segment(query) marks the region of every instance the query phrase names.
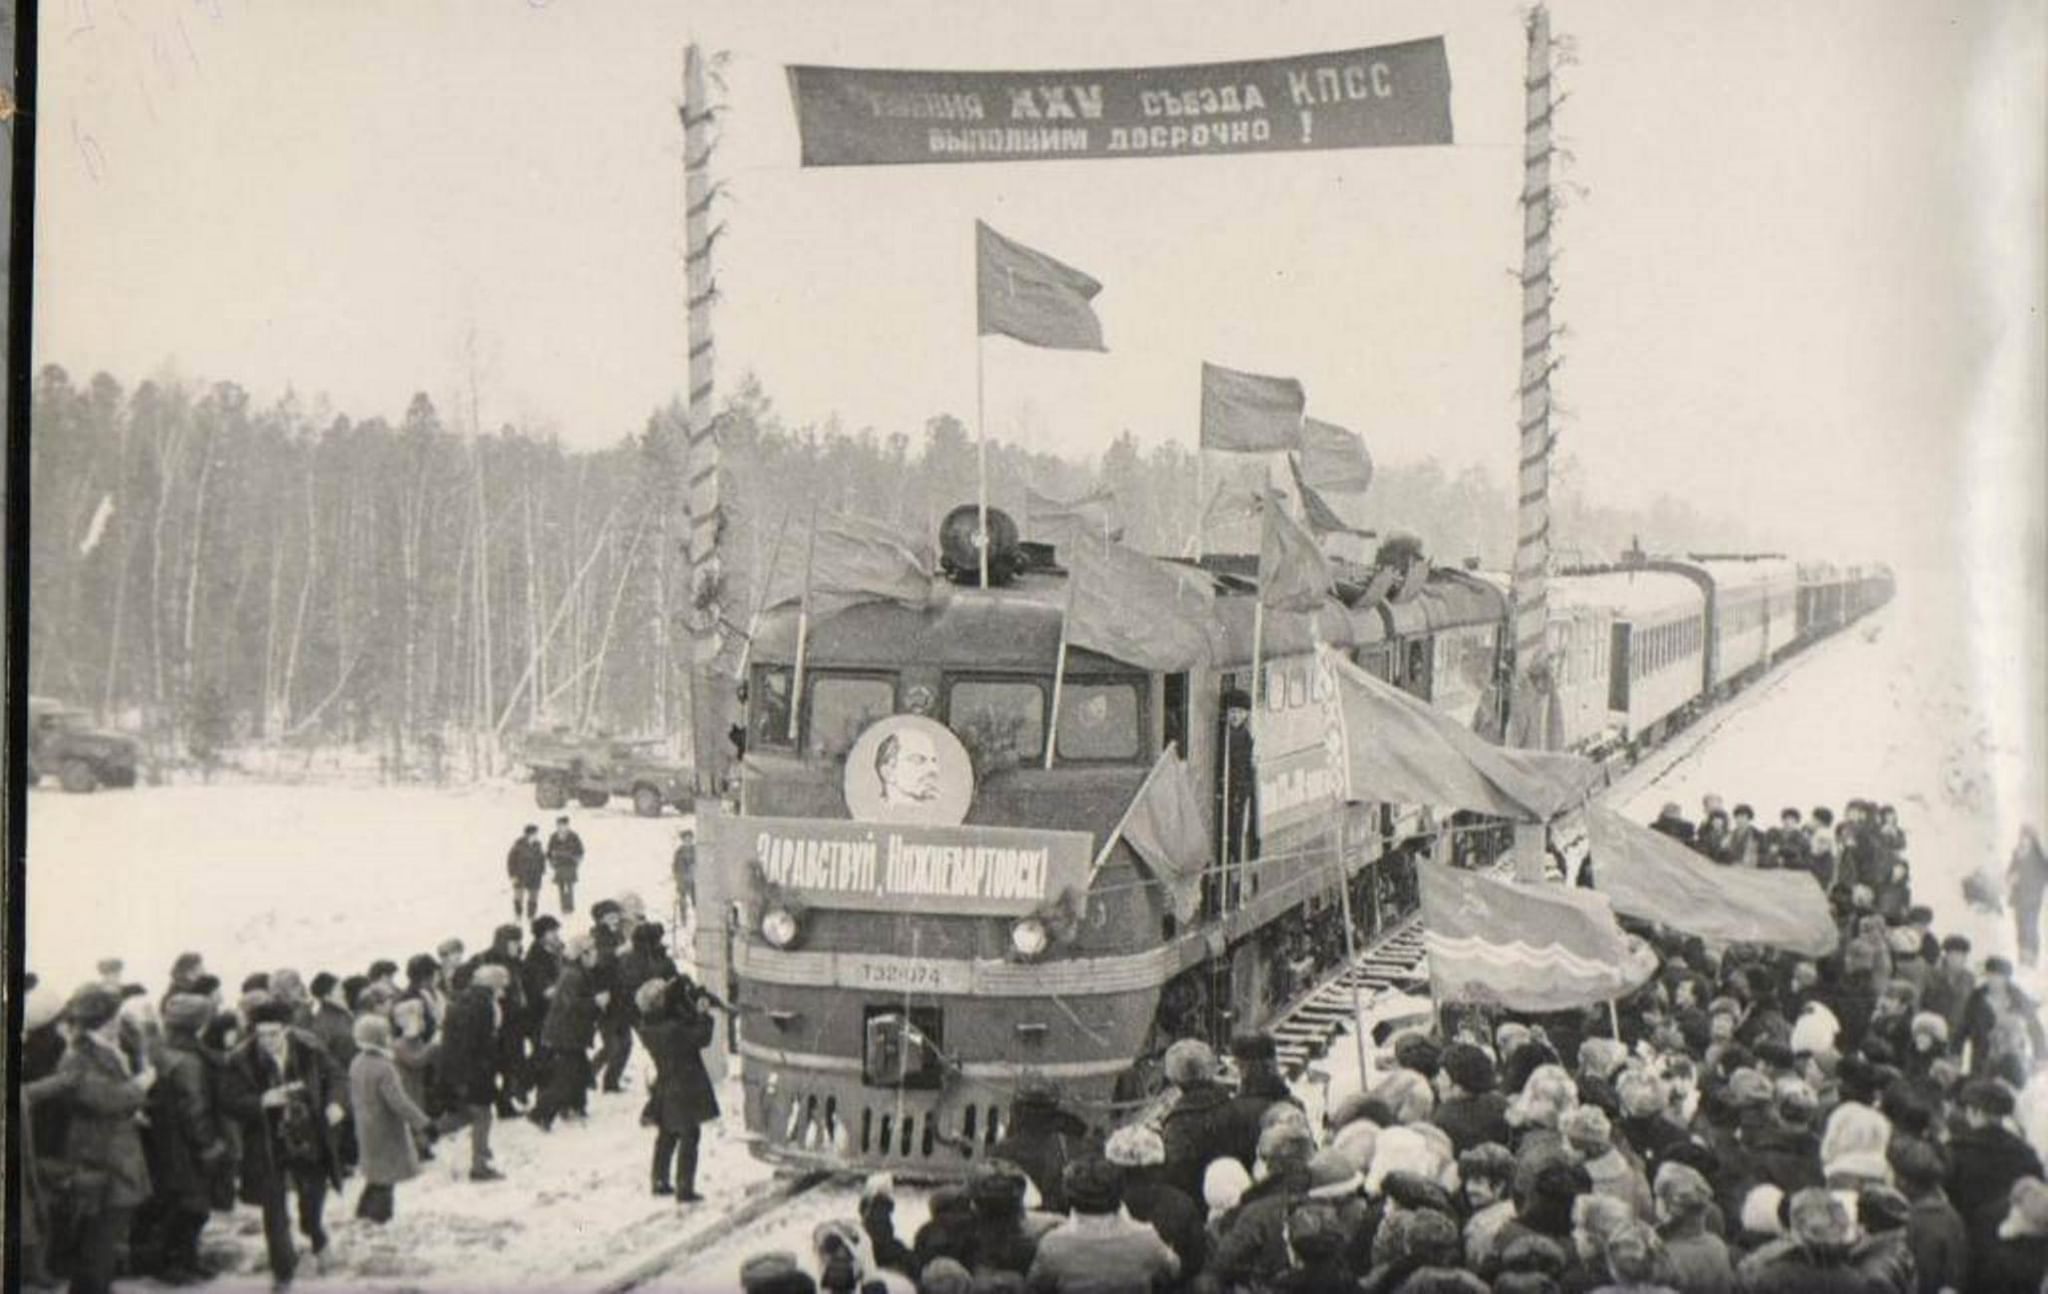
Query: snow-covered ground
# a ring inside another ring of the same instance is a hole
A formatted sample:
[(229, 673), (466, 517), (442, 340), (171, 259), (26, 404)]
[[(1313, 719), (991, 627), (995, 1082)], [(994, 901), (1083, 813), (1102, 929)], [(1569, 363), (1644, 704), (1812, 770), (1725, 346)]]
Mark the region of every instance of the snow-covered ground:
[[(130, 977), (158, 988), (177, 952), (197, 949), (231, 985), (254, 968), (356, 971), (380, 955), (401, 960), (453, 933), (477, 947), (511, 911), (503, 854), (522, 823), (546, 820), (521, 784), (454, 790), (242, 785), (153, 787), (81, 797), (39, 790), (28, 798), (27, 964), (58, 994), (90, 975), (99, 957), (123, 956)], [(2024, 753), (1996, 748), (1957, 634), (1914, 602), (1908, 586), (1899, 603), (1819, 647), (1714, 719), (1697, 750), (1651, 760), (1623, 787), (1622, 808), (1645, 821), (1668, 799), (1695, 813), (1702, 793), (1752, 803), (1767, 821), (1785, 804), (1807, 809), (1857, 796), (1897, 804), (1909, 837), (1918, 895), (1937, 910), (1939, 928), (1969, 932), (1983, 952), (2011, 950), (2010, 923), (1969, 909), (1960, 883), (1987, 862), (2002, 871), (2022, 812), (1991, 795), (1992, 786), (2015, 784)], [(337, 1221), (337, 1270), (324, 1283), (333, 1288), (455, 1290), (594, 1287), (631, 1260), (698, 1231), (769, 1176), (739, 1141), (737, 1088), (724, 1087), (728, 1118), (707, 1144), (702, 1184), (711, 1201), (684, 1211), (646, 1194), (649, 1133), (636, 1124), (644, 1076), (636, 1059), (634, 1093), (596, 1098), (590, 1123), (545, 1135), (519, 1121), (493, 1138), (508, 1181), (481, 1187), (460, 1179), (457, 1146), (399, 1191), (399, 1220), (379, 1233), (349, 1220), (356, 1184), (329, 1211)], [(643, 820), (618, 807), (571, 813), (589, 848), (578, 906), (631, 889), (664, 918), (673, 902), (667, 865), (680, 819)], [(851, 1215), (851, 1188), (826, 1186), (715, 1242), (647, 1289), (731, 1289), (740, 1259), (761, 1249), (805, 1250), (816, 1222)], [(259, 1266), (260, 1240), (245, 1210), (210, 1231)], [(1355, 1079), (1351, 1047), (1341, 1044), (1326, 1063), (1333, 1098)], [(924, 1218), (924, 1193), (904, 1189), (897, 1222), (907, 1237)], [(262, 1288), (253, 1271), (218, 1288)]]

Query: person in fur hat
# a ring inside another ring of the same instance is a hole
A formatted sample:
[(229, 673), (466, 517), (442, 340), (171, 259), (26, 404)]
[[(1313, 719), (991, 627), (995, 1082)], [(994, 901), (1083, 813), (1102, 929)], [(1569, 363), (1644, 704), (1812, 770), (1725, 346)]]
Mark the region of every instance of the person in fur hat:
[(546, 844), (546, 860), (552, 870), (558, 891), (562, 914), (566, 916), (574, 912), (574, 891), (585, 852), (581, 838), (571, 827), (569, 818), (565, 815), (557, 818), (554, 830)]
[(356, 1216), (377, 1224), (390, 1222), (395, 1210), (395, 1186), (419, 1173), (416, 1139), (430, 1131), (432, 1121), (425, 1111), (409, 1097), (391, 1052), (392, 1036), (389, 1023), (381, 1017), (367, 1014), (354, 1022), (353, 1031), (356, 1053), (350, 1063), (349, 1090), (365, 1184), (359, 1197)]
[(1143, 1124), (1130, 1124), (1112, 1131), (1105, 1144), (1103, 1157), (1122, 1171), (1124, 1209), (1133, 1219), (1150, 1225), (1177, 1255), (1183, 1280), (1190, 1279), (1202, 1269), (1207, 1250), (1206, 1212), (1201, 1204), (1172, 1185), (1165, 1177), (1166, 1150), (1164, 1140), (1156, 1130)]
[(500, 964), (477, 965), (449, 1008), (441, 1038), (438, 1072), (450, 1106), (437, 1125), (443, 1133), (467, 1127), (470, 1134), (470, 1180), (477, 1182), (497, 1181), (502, 1177), (494, 1163), (490, 1140), (495, 1110), (499, 1036), (505, 1015), (502, 1004), (511, 978)]
[(120, 993), (91, 983), (74, 993), (63, 1011), (70, 1039), (53, 1080), (69, 1112), (62, 1156), (78, 1183), (99, 1182), (97, 1191), (76, 1190), (77, 1247), (73, 1260), (73, 1291), (109, 1291), (137, 1209), (150, 1199), (152, 1187), (137, 1117), (158, 1074), (147, 1066), (133, 1067), (120, 1044)]
[(152, 1205), (156, 1276), (170, 1283), (182, 1283), (209, 1275), (199, 1257), (199, 1240), (213, 1206), (217, 1180), (231, 1169), (226, 1161), (229, 1147), (216, 1108), (221, 1058), (204, 1047), (199, 1037), (214, 1013), (209, 999), (190, 993), (174, 993), (164, 1000), (162, 1011), (163, 1038), (155, 1058), (159, 1081), (150, 1091), (144, 1135), (154, 1193)]
[(642, 1036), (657, 1071), (642, 1118), (657, 1128), (651, 1171), (651, 1191), (658, 1196), (674, 1195), (679, 1204), (701, 1200), (695, 1186), (702, 1124), (717, 1120), (720, 1109), (700, 1052), (714, 1039), (714, 1021), (691, 980), (681, 977), (667, 980), (649, 980), (640, 987), (637, 1005)]
[(1973, 1260), (1992, 1251), (1998, 1229), (2009, 1210), (2011, 1192), (2020, 1180), (2042, 1177), (2041, 1159), (2009, 1125), (2017, 1104), (2010, 1090), (1995, 1081), (1974, 1081), (1963, 1088), (1961, 1102), (1965, 1126), (1951, 1137), (1949, 1146), (1951, 1167), (1947, 1181), (1947, 1197), (1965, 1221)]
[(2048, 1184), (2036, 1175), (2020, 1179), (2011, 1189), (2008, 1209), (1973, 1270), (1972, 1289), (2001, 1294), (2038, 1294), (2048, 1273)]
[(1218, 1064), (1214, 1050), (1198, 1039), (1187, 1038), (1174, 1041), (1163, 1057), (1164, 1078), (1175, 1089), (1175, 1099), (1159, 1126), (1166, 1150), (1165, 1174), (1171, 1184), (1191, 1198), (1199, 1197), (1204, 1173), (1210, 1161), (1221, 1154), (1229, 1123), (1228, 1107), (1233, 1095), (1217, 1080)]
[(329, 1238), (322, 1219), (327, 1193), (341, 1187), (340, 1162), (333, 1131), (344, 1115), (345, 1076), (312, 1036), (289, 1026), (294, 1010), (288, 1002), (274, 998), (255, 1003), (249, 1014), (250, 1035), (227, 1058), (218, 1108), (241, 1124), (243, 1149), (240, 1179), (243, 1201), (261, 1206), (267, 1255), (275, 1289), (289, 1287), (297, 1268), (289, 1205), (296, 1196), (299, 1229), (310, 1243), (316, 1264), (324, 1265)]

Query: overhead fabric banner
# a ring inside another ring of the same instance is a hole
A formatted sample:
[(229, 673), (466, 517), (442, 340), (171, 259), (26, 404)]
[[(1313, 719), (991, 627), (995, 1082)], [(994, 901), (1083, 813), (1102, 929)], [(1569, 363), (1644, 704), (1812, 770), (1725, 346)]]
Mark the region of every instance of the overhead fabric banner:
[(1834, 953), (1840, 940), (1827, 900), (1814, 876), (1805, 870), (1757, 869), (1716, 865), (1680, 843), (1603, 807), (1587, 806), (1586, 822), (1595, 889), (1609, 898), (1616, 911), (1718, 943), (1755, 943), (1818, 958)]
[(1449, 67), (1443, 37), (1396, 44), (1264, 60), (1164, 67), (1057, 71), (938, 71), (792, 66), (788, 70), (805, 166), (983, 162), (1301, 151), (1452, 144)]
[(1545, 822), (1584, 801), (1596, 775), (1590, 761), (1564, 754), (1540, 760), (1512, 759), (1452, 717), (1364, 671), (1332, 649), (1323, 648), (1337, 681), (1346, 740), (1345, 799), (1461, 809), (1529, 822)]
[(1656, 969), (1655, 957), (1629, 940), (1616, 924), (1607, 900), (1587, 891), (1552, 885), (1522, 885), (1424, 860), (1417, 865), (1424, 930), (1434, 996), (1440, 1001), (1481, 1003), (1522, 1011), (1551, 1011), (1578, 1008), (1620, 997), (1640, 986)]

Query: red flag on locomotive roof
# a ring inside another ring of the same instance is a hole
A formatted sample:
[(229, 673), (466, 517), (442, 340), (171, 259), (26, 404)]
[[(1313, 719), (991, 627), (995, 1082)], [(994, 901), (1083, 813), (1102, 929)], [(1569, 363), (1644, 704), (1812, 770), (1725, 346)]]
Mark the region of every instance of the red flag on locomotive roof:
[(1605, 808), (1589, 805), (1585, 812), (1595, 889), (1608, 897), (1617, 911), (1718, 943), (1754, 943), (1785, 949), (1811, 958), (1834, 953), (1840, 939), (1826, 898), (1813, 874), (1802, 869), (1758, 869), (1717, 866), (1684, 845)]
[(1213, 658), (1217, 650), (1217, 630), (1213, 614), (1214, 588), (1199, 571), (1166, 563), (1116, 543), (1080, 536), (1068, 564), (1069, 600), (1064, 630), (1069, 643), (1149, 670), (1178, 672)]
[(977, 257), (978, 332), (982, 335), (1001, 334), (1037, 347), (1105, 351), (1101, 325), (1090, 304), (1103, 286), (1092, 277), (1048, 255), (1002, 236), (982, 221), (976, 221)]
[(1434, 997), (1444, 1002), (1477, 1002), (1524, 1011), (1566, 1010), (1611, 1000), (1640, 986), (1655, 969), (1655, 958), (1633, 946), (1617, 924), (1607, 900), (1589, 891), (1552, 885), (1523, 885), (1425, 860), (1417, 864), (1423, 924)]
[(1278, 497), (1268, 494), (1263, 508), (1259, 573), (1259, 597), (1267, 607), (1304, 613), (1317, 609), (1332, 594), (1334, 582), (1327, 560), (1312, 536), (1290, 517)]
[(1306, 391), (1298, 380), (1242, 372), (1205, 362), (1202, 367), (1200, 448), (1233, 452), (1263, 452), (1293, 450), (1301, 445)]
[(1106, 488), (1101, 488), (1073, 501), (1060, 501), (1026, 486), (1027, 522), (1032, 529), (1083, 527), (1097, 536), (1113, 540), (1122, 537), (1122, 527), (1114, 519), (1115, 492)]
[(926, 606), (932, 594), (934, 561), (917, 542), (882, 523), (855, 516), (835, 515), (817, 519), (816, 542), (787, 545), (769, 576), (761, 607), (768, 609), (801, 601), (808, 585), (812, 611), (826, 615), (862, 602), (894, 601), (913, 606)]

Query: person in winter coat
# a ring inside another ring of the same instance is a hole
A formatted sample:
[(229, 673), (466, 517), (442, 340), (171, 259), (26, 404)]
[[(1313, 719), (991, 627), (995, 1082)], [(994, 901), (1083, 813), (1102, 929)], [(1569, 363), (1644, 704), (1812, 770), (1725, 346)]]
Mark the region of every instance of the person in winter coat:
[(1656, 819), (1650, 824), (1651, 829), (1688, 845), (1692, 844), (1695, 836), (1695, 825), (1684, 817), (1680, 805), (1675, 802), (1667, 802), (1661, 809)]
[(863, 1181), (858, 1208), (861, 1227), (877, 1266), (913, 1278), (917, 1271), (912, 1249), (896, 1233), (894, 1224), (895, 1202), (894, 1178), (888, 1173), (874, 1173)]
[(470, 976), (483, 966), (496, 966), (504, 972), (505, 987), (498, 997), (500, 1024), (494, 1037), (495, 1113), (499, 1119), (516, 1117), (520, 1112), (515, 1102), (529, 1084), (526, 1077), (528, 1065), (526, 1032), (523, 1025), (528, 1013), (522, 975), (522, 928), (506, 923), (495, 928), (490, 946), (467, 963)]
[(470, 1135), (470, 1180), (478, 1182), (501, 1180), (502, 1174), (495, 1168), (490, 1142), (495, 1107), (499, 1033), (503, 1025), (502, 999), (510, 980), (503, 967), (492, 964), (477, 967), (449, 1006), (441, 1034), (437, 1076), (448, 1107), (437, 1126), (443, 1134), (467, 1127)]
[(600, 1015), (591, 980), (598, 953), (589, 937), (578, 935), (566, 944), (563, 966), (552, 993), (540, 1040), (547, 1059), (541, 1089), (527, 1118), (545, 1131), (551, 1128), (555, 1119), (566, 1113), (583, 1116), (590, 1073), (589, 1047)]
[[(392, 1029), (391, 1056), (408, 1099), (433, 1119), (444, 1112), (435, 1096), (434, 1070), (438, 1062), (440, 1043), (428, 1035), (428, 1023), (424, 1005), (417, 1001), (402, 1001), (395, 1004), (390, 1018)], [(433, 1159), (431, 1131), (415, 1138), (422, 1160)]]
[(571, 828), (569, 817), (563, 816), (557, 818), (554, 830), (547, 841), (545, 853), (547, 862), (553, 873), (563, 914), (568, 915), (574, 913), (574, 891), (585, 852), (580, 836)]
[(1263, 1174), (1241, 1197), (1235, 1209), (1224, 1218), (1211, 1256), (1195, 1288), (1204, 1292), (1228, 1290), (1234, 1284), (1254, 1284), (1275, 1278), (1288, 1265), (1283, 1226), (1294, 1205), (1307, 1197), (1310, 1187), (1309, 1162), (1315, 1151), (1313, 1138), (1302, 1128), (1282, 1124), (1269, 1129), (1261, 1138), (1258, 1157)]
[(216, 1181), (227, 1168), (228, 1144), (221, 1131), (217, 1110), (220, 1059), (206, 1052), (199, 1035), (214, 1013), (209, 999), (191, 994), (172, 994), (162, 1006), (163, 1037), (155, 1059), (158, 1081), (149, 1091), (145, 1144), (153, 1186), (157, 1250), (156, 1275), (172, 1284), (209, 1276), (199, 1259), (199, 1239), (214, 1205)]
[(1967, 1288), (1969, 1250), (1965, 1224), (1942, 1190), (1947, 1167), (1938, 1151), (1928, 1142), (1915, 1139), (1894, 1142), (1887, 1154), (1900, 1189), (1910, 1204), (1906, 1225), (1907, 1243), (1914, 1259), (1917, 1294), (1938, 1294), (1942, 1291), (1962, 1291)]
[(1960, 1038), (1965, 1009), (1975, 988), (1975, 978), (1970, 969), (1972, 943), (1965, 935), (1951, 934), (1941, 941), (1940, 961), (1928, 973), (1922, 988), (1921, 1005), (1923, 1010), (1940, 1015), (1947, 1021), (1949, 1039)]
[(1492, 1059), (1483, 1049), (1468, 1043), (1456, 1043), (1443, 1052), (1436, 1080), (1438, 1099), (1431, 1121), (1446, 1132), (1458, 1154), (1490, 1141), (1505, 1145), (1511, 1136), (1506, 1119), (1507, 1099), (1496, 1091), (1496, 1072)]
[[(628, 947), (617, 959), (614, 992), (624, 995), (629, 1008), (636, 1004), (639, 987), (650, 981), (668, 981), (682, 974), (666, 949), (664, 927), (658, 922), (644, 922), (632, 927), (627, 939)], [(637, 1025), (639, 1013), (634, 1009), (628, 1012), (628, 1019)]]
[(243, 1152), (240, 1179), (243, 1200), (261, 1207), (267, 1253), (275, 1289), (289, 1287), (298, 1265), (287, 1202), (296, 1196), (299, 1230), (308, 1238), (316, 1263), (323, 1263), (328, 1241), (323, 1215), (328, 1190), (341, 1188), (341, 1172), (332, 1130), (344, 1114), (344, 1079), (334, 1061), (309, 1034), (290, 1028), (291, 1006), (276, 999), (256, 1003), (249, 1016), (251, 1034), (227, 1058), (218, 1108), (242, 1126)]
[(1179, 1261), (1181, 1280), (1191, 1280), (1203, 1267), (1207, 1253), (1206, 1214), (1201, 1206), (1169, 1183), (1164, 1176), (1166, 1156), (1165, 1143), (1157, 1131), (1140, 1123), (1118, 1128), (1105, 1142), (1104, 1157), (1121, 1170), (1124, 1210), (1136, 1221), (1149, 1224), (1174, 1251)]
[(623, 1089), (625, 1069), (630, 1059), (633, 1043), (633, 996), (621, 986), (620, 966), (629, 936), (625, 911), (618, 901), (607, 899), (594, 905), (591, 938), (596, 954), (591, 973), (593, 991), (600, 1004), (598, 1053), (592, 1062), (593, 1074), (604, 1092), (617, 1093)]
[(2027, 1177), (2013, 1185), (2009, 1209), (1997, 1228), (1992, 1242), (1976, 1265), (1971, 1289), (1994, 1294), (2038, 1294), (2048, 1273), (2048, 1184), (2037, 1177)]
[(1165, 1175), (1170, 1184), (1192, 1199), (1201, 1199), (1203, 1176), (1210, 1161), (1226, 1153), (1223, 1149), (1232, 1094), (1217, 1081), (1217, 1059), (1211, 1047), (1197, 1039), (1179, 1039), (1168, 1048), (1163, 1059), (1164, 1077), (1175, 1089), (1175, 1099), (1159, 1126), (1166, 1150)]
[(2037, 831), (2030, 825), (2022, 827), (2007, 872), (2008, 895), (2013, 911), (2021, 964), (2031, 967), (2038, 963), (2040, 949), (2041, 911), (2044, 893), (2048, 893), (2048, 853), (2044, 853)]
[(1640, 1164), (1632, 1160), (1615, 1144), (1609, 1119), (1598, 1106), (1582, 1105), (1561, 1116), (1560, 1128), (1571, 1151), (1584, 1167), (1593, 1183), (1594, 1192), (1612, 1197), (1626, 1205), (1638, 1221), (1649, 1221), (1654, 1218), (1654, 1207), (1648, 1183)]
[(650, 980), (641, 987), (638, 1004), (642, 1035), (655, 1065), (656, 1078), (643, 1115), (658, 1128), (651, 1169), (651, 1188), (654, 1195), (674, 1195), (680, 1204), (700, 1201), (695, 1182), (702, 1124), (717, 1120), (720, 1108), (700, 1053), (714, 1037), (714, 1021), (691, 980), (680, 977), (670, 980)]
[(2012, 1187), (2023, 1178), (2042, 1176), (2042, 1165), (2036, 1153), (2007, 1125), (2017, 1105), (2011, 1092), (1997, 1082), (1981, 1081), (1966, 1084), (1961, 1097), (1965, 1126), (1950, 1139), (1951, 1168), (1947, 1180), (1947, 1197), (1964, 1220), (1973, 1264), (1992, 1250), (1999, 1227), (2007, 1215)]
[(1707, 1228), (1707, 1216), (1714, 1202), (1712, 1187), (1703, 1175), (1688, 1165), (1672, 1162), (1658, 1168), (1654, 1188), (1658, 1231), (1665, 1254), (1665, 1278), (1679, 1294), (1732, 1294), (1735, 1288), (1735, 1274), (1726, 1242)]
[(1842, 1201), (1825, 1189), (1811, 1188), (1798, 1192), (1789, 1202), (1790, 1234), (1753, 1252), (1738, 1265), (1738, 1278), (1746, 1294), (1878, 1294), (1887, 1289), (1883, 1280), (1859, 1268), (1856, 1262), (1854, 1221)]
[(1029, 1294), (1150, 1294), (1179, 1273), (1179, 1258), (1151, 1226), (1135, 1221), (1122, 1212), (1122, 1184), (1119, 1169), (1100, 1158), (1084, 1158), (1067, 1164), (1062, 1172), (1062, 1198), (1069, 1202), (1070, 1217), (1040, 1238), (1025, 1280)]
[(1337, 1210), (1324, 1200), (1310, 1199), (1296, 1205), (1287, 1218), (1284, 1237), (1289, 1258), (1288, 1268), (1271, 1283), (1274, 1294), (1358, 1294), (1358, 1278), (1346, 1258), (1349, 1237)]
[(540, 892), (546, 877), (548, 854), (541, 841), (538, 824), (526, 824), (519, 839), (510, 846), (506, 859), (506, 870), (513, 889), (514, 920), (531, 921), (537, 917)]
[(1019, 1081), (1006, 1134), (989, 1150), (992, 1157), (1012, 1162), (1022, 1169), (1039, 1191), (1042, 1210), (1052, 1214), (1066, 1214), (1068, 1206), (1064, 1193), (1064, 1170), (1068, 1165), (1097, 1153), (1083, 1121), (1061, 1107), (1057, 1087), (1039, 1075), (1027, 1074)]
[(90, 984), (73, 995), (63, 1011), (70, 1041), (54, 1075), (54, 1093), (68, 1108), (62, 1158), (73, 1174), (67, 1188), (79, 1227), (70, 1288), (83, 1294), (109, 1291), (137, 1209), (150, 1199), (152, 1187), (137, 1119), (158, 1074), (146, 1066), (135, 1070), (120, 1047), (119, 993)]
[(365, 1183), (355, 1215), (379, 1224), (392, 1220), (396, 1185), (418, 1174), (419, 1164), (415, 1138), (426, 1134), (432, 1119), (408, 1096), (390, 1050), (392, 1039), (389, 1023), (381, 1017), (368, 1014), (355, 1022), (353, 1036), (357, 1051), (350, 1064), (349, 1089)]
[(2031, 1057), (2048, 1055), (2048, 1042), (2039, 1019), (2039, 1006), (2013, 982), (2013, 966), (2003, 957), (1986, 958), (1983, 982), (1972, 992), (1965, 1005), (1958, 1040), (1968, 1051), (1969, 1074), (1974, 1080), (2001, 1076), (2019, 1087), (2031, 1069)]
[(1025, 1199), (1029, 1181), (1015, 1165), (991, 1158), (978, 1164), (968, 1182), (968, 1195), (972, 1213), (971, 1238), (974, 1272), (978, 1280), (1004, 1272), (1023, 1278), (1035, 1259), (1038, 1240), (1044, 1229), (1040, 1222), (1026, 1216)]

